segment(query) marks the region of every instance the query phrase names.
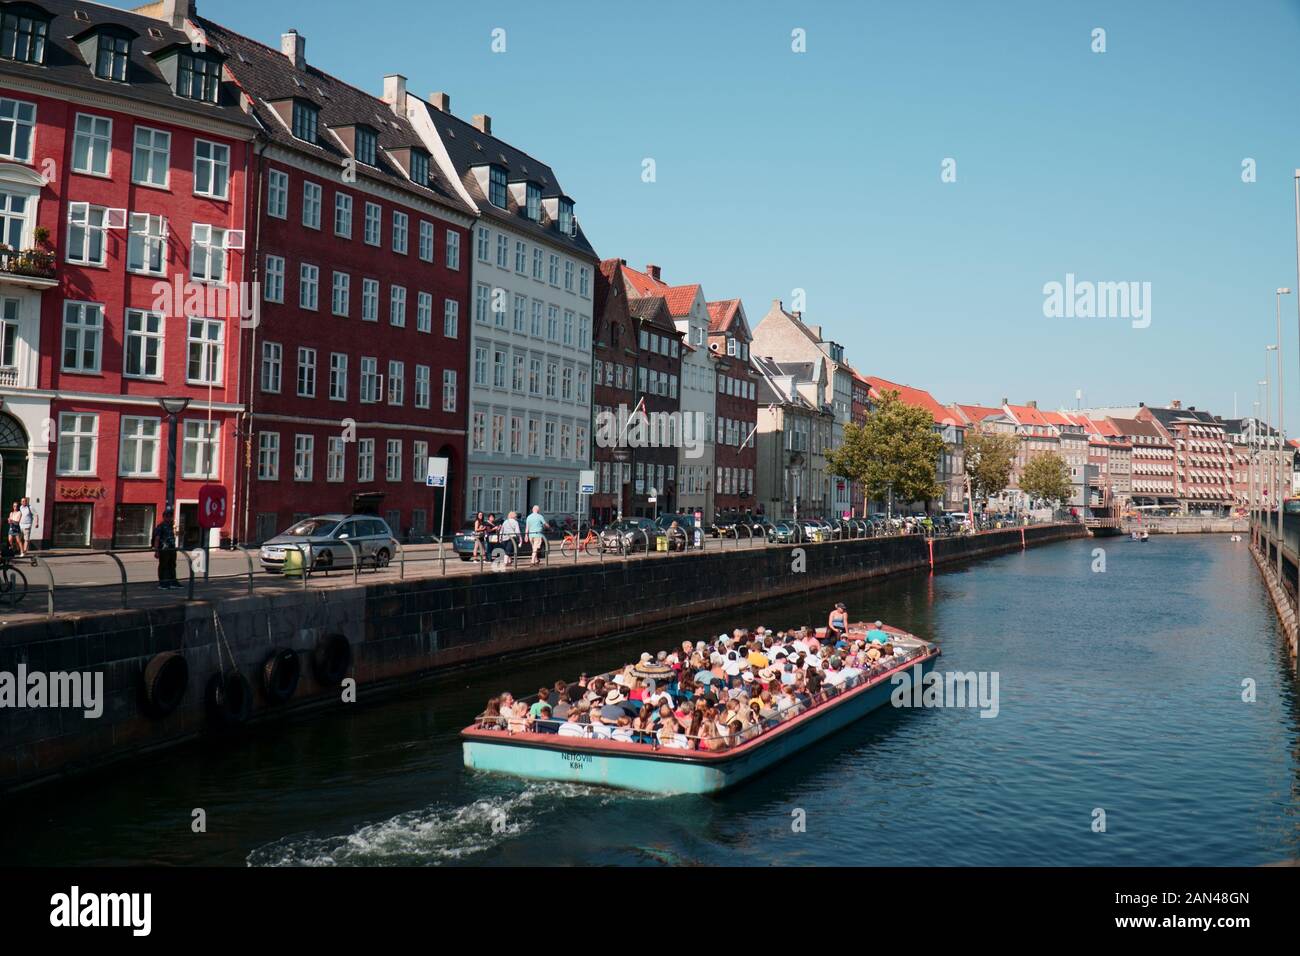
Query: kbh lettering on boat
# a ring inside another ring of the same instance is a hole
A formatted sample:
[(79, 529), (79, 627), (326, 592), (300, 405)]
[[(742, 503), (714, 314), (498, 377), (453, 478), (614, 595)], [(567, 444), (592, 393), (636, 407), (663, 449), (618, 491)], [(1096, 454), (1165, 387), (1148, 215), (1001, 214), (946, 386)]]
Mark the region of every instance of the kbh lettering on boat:
[(979, 707), (981, 718), (997, 717), (999, 709), (999, 672), (941, 672), (934, 669), (922, 675), (919, 667), (895, 674), (891, 679), (894, 689), (891, 694), (891, 705), (904, 708)]
[(15, 672), (0, 671), (0, 708), (67, 708), (82, 709), (84, 718), (98, 719), (103, 714), (103, 672), (58, 672), (28, 671), (25, 664), (19, 663)]
[(130, 927), (134, 936), (148, 936), (151, 931), (151, 893), (82, 893), (77, 885), (73, 885), (68, 893), (56, 893), (51, 898), (50, 924), (54, 927)]
[(1151, 281), (1094, 282), (1089, 280), (1076, 281), (1075, 274), (1067, 272), (1064, 283), (1052, 280), (1044, 284), (1042, 291), (1044, 296), (1043, 313), (1046, 318), (1109, 318), (1130, 319), (1133, 328), (1142, 329), (1150, 326), (1152, 301)]

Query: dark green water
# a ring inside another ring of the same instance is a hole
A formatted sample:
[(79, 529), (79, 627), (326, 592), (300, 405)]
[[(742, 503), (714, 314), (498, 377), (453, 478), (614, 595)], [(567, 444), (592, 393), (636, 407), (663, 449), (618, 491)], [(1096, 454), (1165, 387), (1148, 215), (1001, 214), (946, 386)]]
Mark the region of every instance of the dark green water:
[[(953, 864), (1206, 865), (1255, 864), (1300, 857), (1300, 707), (1285, 648), (1246, 546), (1221, 536), (1160, 536), (1142, 545), (1122, 539), (1075, 541), (981, 562), (952, 571), (879, 583), (842, 595), (770, 603), (757, 610), (542, 659), (500, 660), (492, 668), (427, 683), (405, 698), (278, 727), (232, 746), (195, 748), (7, 804), (0, 861), (51, 864), (406, 865), (463, 864)], [(573, 785), (541, 784), (471, 775), (463, 770), (457, 732), (493, 693), (508, 688), (523, 694), (557, 678), (611, 667), (640, 653), (743, 624), (821, 623), (835, 597), (847, 600), (854, 618), (881, 618), (943, 645), (942, 670), (998, 672), (1001, 709), (995, 719), (980, 718), (976, 709), (884, 710), (721, 797), (650, 798)], [(191, 833), (192, 809), (206, 810), (208, 833)], [(1106, 547), (1106, 572), (1092, 572), (1096, 546)], [(1091, 829), (1097, 808), (1106, 814), (1106, 833)], [(1241, 700), (1246, 680), (1255, 684), (1256, 701)], [(791, 828), (796, 810), (804, 811), (805, 832)]]

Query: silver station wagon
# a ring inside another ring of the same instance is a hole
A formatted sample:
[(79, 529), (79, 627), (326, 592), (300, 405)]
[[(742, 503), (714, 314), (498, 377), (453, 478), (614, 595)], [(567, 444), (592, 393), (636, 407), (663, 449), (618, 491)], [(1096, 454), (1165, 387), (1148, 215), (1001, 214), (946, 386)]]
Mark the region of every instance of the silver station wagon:
[(391, 530), (384, 520), (372, 515), (327, 514), (298, 521), (288, 529), (263, 543), (260, 554), (262, 566), (269, 573), (280, 573), (287, 553), (299, 547), (303, 554), (303, 567), (311, 571), (326, 571), (337, 568), (350, 568), (355, 558), (361, 568), (370, 565), (377, 569), (387, 566), (393, 554), (395, 546)]

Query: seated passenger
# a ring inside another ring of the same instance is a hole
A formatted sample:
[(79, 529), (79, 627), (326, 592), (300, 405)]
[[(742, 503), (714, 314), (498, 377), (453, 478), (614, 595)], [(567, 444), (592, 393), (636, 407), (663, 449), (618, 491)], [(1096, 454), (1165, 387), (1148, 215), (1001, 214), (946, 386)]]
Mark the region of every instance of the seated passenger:
[(633, 730), (631, 724), (633, 719), (625, 714), (618, 719), (617, 725), (613, 728), (610, 735), (611, 739), (622, 742), (633, 742), (634, 738)]
[(658, 741), (661, 747), (672, 749), (685, 749), (689, 748), (689, 742), (685, 735), (679, 732), (676, 720), (670, 716), (663, 723), (657, 734)]
[(539, 733), (546, 733), (553, 734), (557, 732), (558, 726), (558, 722), (553, 719), (550, 707), (549, 705), (543, 705), (536, 718), (533, 719), (533, 731)]
[(867, 630), (866, 635), (867, 640), (873, 643), (880, 644), (885, 644), (889, 642), (889, 634), (883, 630), (883, 625), (881, 621), (877, 620), (872, 627)]
[(559, 727), (557, 732), (559, 736), (568, 737), (583, 737), (587, 736), (587, 726), (580, 721), (583, 716), (583, 712), (575, 708), (568, 717)]

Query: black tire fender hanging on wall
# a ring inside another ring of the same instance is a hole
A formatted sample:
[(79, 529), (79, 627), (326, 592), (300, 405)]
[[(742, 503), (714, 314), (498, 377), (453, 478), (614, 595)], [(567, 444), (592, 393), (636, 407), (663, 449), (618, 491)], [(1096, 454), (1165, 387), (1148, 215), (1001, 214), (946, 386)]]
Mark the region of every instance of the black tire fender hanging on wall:
[(301, 675), (301, 665), (297, 652), (286, 648), (275, 648), (262, 665), (261, 673), (263, 691), (271, 703), (283, 703), (292, 698), (297, 689)]
[(252, 698), (252, 689), (246, 678), (237, 671), (223, 673), (214, 673), (208, 682), (205, 694), (205, 699), (210, 716), (219, 727), (228, 728), (241, 724), (247, 719), (251, 710)]
[(143, 673), (144, 710), (154, 718), (166, 717), (179, 706), (188, 687), (188, 663), (182, 653), (174, 651), (158, 653), (148, 662)]
[(327, 687), (338, 687), (351, 669), (352, 657), (351, 647), (347, 638), (340, 634), (331, 634), (320, 637), (313, 654), (313, 671), (319, 683)]

